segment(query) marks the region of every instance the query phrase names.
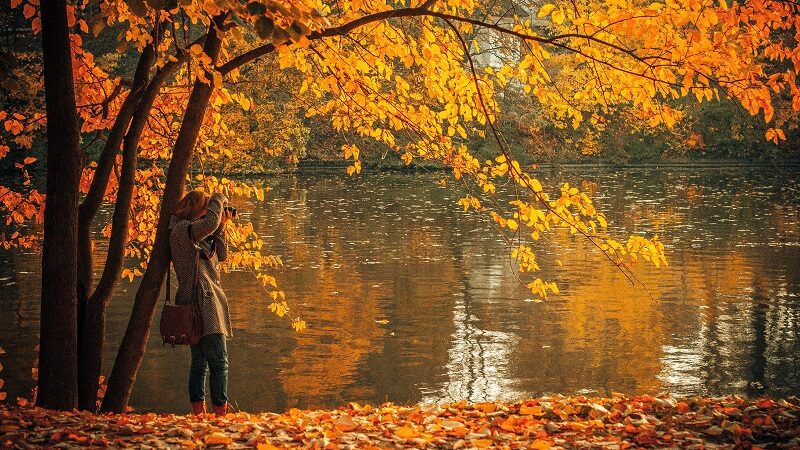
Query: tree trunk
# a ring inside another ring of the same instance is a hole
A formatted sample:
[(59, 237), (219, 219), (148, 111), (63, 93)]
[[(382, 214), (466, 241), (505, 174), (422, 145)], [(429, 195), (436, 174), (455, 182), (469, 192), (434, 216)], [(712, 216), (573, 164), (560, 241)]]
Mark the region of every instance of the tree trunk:
[[(168, 169), (153, 249), (135, 299), (133, 310), (110, 377), (106, 394), (101, 408), (102, 412), (123, 412), (128, 404), (134, 382), (144, 354), (157, 302), (165, 277), (168, 266), (168, 226), (171, 213), (183, 193), (184, 182), (191, 162), (192, 151), (197, 139), (213, 88), (212, 86), (196, 80), (193, 87), (175, 145)], [(221, 39), (216, 30), (225, 18), (219, 16), (214, 19), (204, 45), (204, 53), (215, 63), (221, 47)], [(212, 79), (209, 73), (206, 78)]]
[(107, 307), (119, 281), (125, 258), (125, 250), (128, 234), (128, 227), (137, 167), (138, 145), (152, 108), (153, 103), (166, 79), (176, 71), (180, 64), (176, 61), (163, 66), (156, 74), (145, 89), (124, 140), (123, 159), (118, 191), (112, 221), (112, 228), (105, 266), (97, 286), (88, 301), (83, 325), (84, 331), (79, 350), (79, 393), (79, 409), (95, 411), (104, 344)]
[(75, 407), (77, 395), (77, 325), (76, 320), (78, 188), (81, 168), (78, 120), (75, 99), (70, 45), (65, 0), (52, 0), (41, 3), (43, 66), (47, 120), (47, 178), (42, 265), (42, 279), (40, 325), (40, 343), (37, 405), (51, 409), (70, 410)]
[[(149, 45), (143, 50), (135, 70), (130, 92), (121, 106), (98, 160), (90, 188), (79, 209), (78, 236), (79, 257), (78, 262), (78, 292), (79, 300), (87, 301), (92, 293), (92, 275), (93, 271), (91, 230), (93, 221), (104, 197), (120, 146), (139, 103), (142, 94), (148, 83), (150, 70), (155, 61), (156, 53), (153, 45)], [(163, 35), (164, 26), (156, 26), (151, 35), (156, 43)]]
[[(122, 104), (99, 157), (90, 188), (79, 208), (78, 221), (77, 293), (78, 311), (77, 317), (78, 337), (78, 409), (95, 411), (99, 373), (99, 361), (103, 355), (91, 354), (93, 346), (86, 343), (87, 333), (93, 333), (85, 329), (88, 323), (87, 314), (91, 309), (88, 304), (93, 288), (93, 278), (92, 229), (93, 221), (104, 197), (120, 146), (148, 81), (150, 69), (155, 61), (156, 53), (153, 45), (149, 45), (143, 50), (135, 70), (130, 92)], [(164, 27), (156, 26), (151, 35), (156, 43), (162, 35)]]
[(91, 360), (96, 357), (87, 351), (85, 340), (89, 331), (86, 329), (89, 298), (92, 294), (93, 272), (92, 238), (91, 237), (93, 220), (100, 205), (110, 177), (110, 173), (114, 165), (116, 155), (125, 130), (129, 125), (133, 111), (138, 105), (139, 92), (133, 89), (124, 102), (99, 159), (90, 190), (79, 209), (78, 230), (78, 266), (77, 270), (78, 334), (78, 407), (82, 410), (96, 410), (96, 386), (91, 393), (91, 385), (96, 385), (98, 375), (94, 377)]

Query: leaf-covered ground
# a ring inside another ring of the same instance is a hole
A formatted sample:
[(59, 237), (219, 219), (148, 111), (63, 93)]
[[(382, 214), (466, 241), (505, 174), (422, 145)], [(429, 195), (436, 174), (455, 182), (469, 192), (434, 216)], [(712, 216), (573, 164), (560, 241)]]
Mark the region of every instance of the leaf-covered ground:
[(233, 413), (218, 418), (208, 415), (202, 417), (148, 414), (98, 415), (83, 412), (59, 413), (28, 407), (0, 407), (0, 448), (99, 446), (147, 448), (214, 447), (273, 449), (287, 447), (322, 448), (386, 448), (401, 447), (434, 448), (616, 448), (652, 447), (695, 448), (800, 448), (800, 399), (744, 399), (736, 397), (714, 398), (629, 397), (595, 398), (557, 396), (529, 400), (519, 403), (456, 403), (434, 406), (399, 406), (388, 404), (374, 407), (351, 404), (337, 410), (308, 411), (293, 409), (283, 414), (263, 413), (259, 414)]

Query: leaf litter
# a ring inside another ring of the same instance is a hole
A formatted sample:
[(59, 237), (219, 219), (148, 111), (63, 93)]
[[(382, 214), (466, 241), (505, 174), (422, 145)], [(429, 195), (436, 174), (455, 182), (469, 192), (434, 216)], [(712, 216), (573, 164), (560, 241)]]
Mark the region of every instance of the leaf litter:
[(56, 412), (28, 406), (0, 406), (0, 448), (70, 448), (78, 446), (128, 448), (255, 448), (262, 450), (281, 448), (352, 449), (399, 448), (478, 448), (536, 449), (717, 448), (800, 448), (800, 399), (793, 397), (782, 399), (747, 399), (735, 396), (713, 398), (703, 397), (639, 396), (615, 395), (605, 398), (550, 396), (513, 403), (494, 402), (401, 406), (388, 403), (375, 407), (353, 403), (335, 410), (290, 410), (284, 413), (231, 413), (221, 417), (165, 414), (119, 414), (99, 415), (87, 412)]

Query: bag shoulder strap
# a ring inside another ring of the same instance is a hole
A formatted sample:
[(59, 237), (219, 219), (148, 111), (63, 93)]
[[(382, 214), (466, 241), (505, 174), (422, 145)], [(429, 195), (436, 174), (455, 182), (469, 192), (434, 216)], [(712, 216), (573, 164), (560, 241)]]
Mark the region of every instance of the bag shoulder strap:
[(166, 283), (166, 287), (165, 300), (164, 304), (165, 306), (170, 303), (170, 285), (171, 265), (171, 261), (168, 260), (167, 272)]
[(187, 229), (187, 231), (188, 237), (192, 244), (196, 246), (198, 242), (194, 240), (192, 232), (193, 221), (191, 221), (188, 226)]
[(165, 296), (164, 307), (170, 303), (171, 273), (171, 262), (172, 260), (170, 239), (168, 237), (167, 242), (167, 258), (168, 256), (167, 265), (167, 270), (166, 283)]
[(195, 270), (193, 284), (192, 301), (199, 309), (199, 291), (198, 287), (199, 283), (199, 270), (200, 259), (199, 255), (200, 249), (198, 248), (199, 244), (199, 241), (194, 241), (192, 233), (192, 228), (193, 222), (191, 222), (187, 228), (188, 236), (191, 242), (195, 249)]

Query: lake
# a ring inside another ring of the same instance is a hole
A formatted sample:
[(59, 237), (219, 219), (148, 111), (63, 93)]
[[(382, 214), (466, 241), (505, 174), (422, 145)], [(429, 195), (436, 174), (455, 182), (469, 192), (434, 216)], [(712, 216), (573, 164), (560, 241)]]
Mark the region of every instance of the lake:
[[(268, 177), (265, 185), (272, 187), (265, 202), (233, 200), (241, 216), (254, 222), (270, 253), (281, 255), (286, 267), (274, 273), (290, 304), (289, 316), (306, 319), (309, 328), (300, 334), (268, 310), (270, 299), (249, 271), (224, 274), (222, 282), (230, 301), (235, 336), (229, 343), (231, 403), (246, 411), (333, 407), (352, 402), (376, 404), (387, 401), (402, 404), (459, 400), (515, 400), (547, 393), (579, 394), (640, 393), (779, 395), (800, 395), (800, 170), (764, 167), (616, 168), (578, 167), (539, 169), (540, 178), (550, 193), (565, 181), (591, 192), (599, 209), (607, 213), (610, 233), (621, 240), (632, 233), (658, 233), (665, 245), (669, 267), (658, 269), (642, 265), (634, 269), (644, 286), (632, 286), (618, 270), (582, 240), (558, 231), (536, 245), (542, 278), (557, 281), (562, 294), (536, 303), (509, 257), (511, 249), (491, 223), (455, 204), (462, 195), (458, 183), (439, 184), (445, 174), (363, 173), (352, 178), (339, 171)], [(0, 357), (9, 398), (29, 393), (38, 329), (39, 255), (16, 251), (0, 253), (0, 345), (9, 352)], [(164, 347), (154, 332), (131, 401), (138, 411), (187, 412), (188, 349)], [(123, 280), (110, 308), (104, 373), (108, 373), (127, 321), (137, 284)]]

